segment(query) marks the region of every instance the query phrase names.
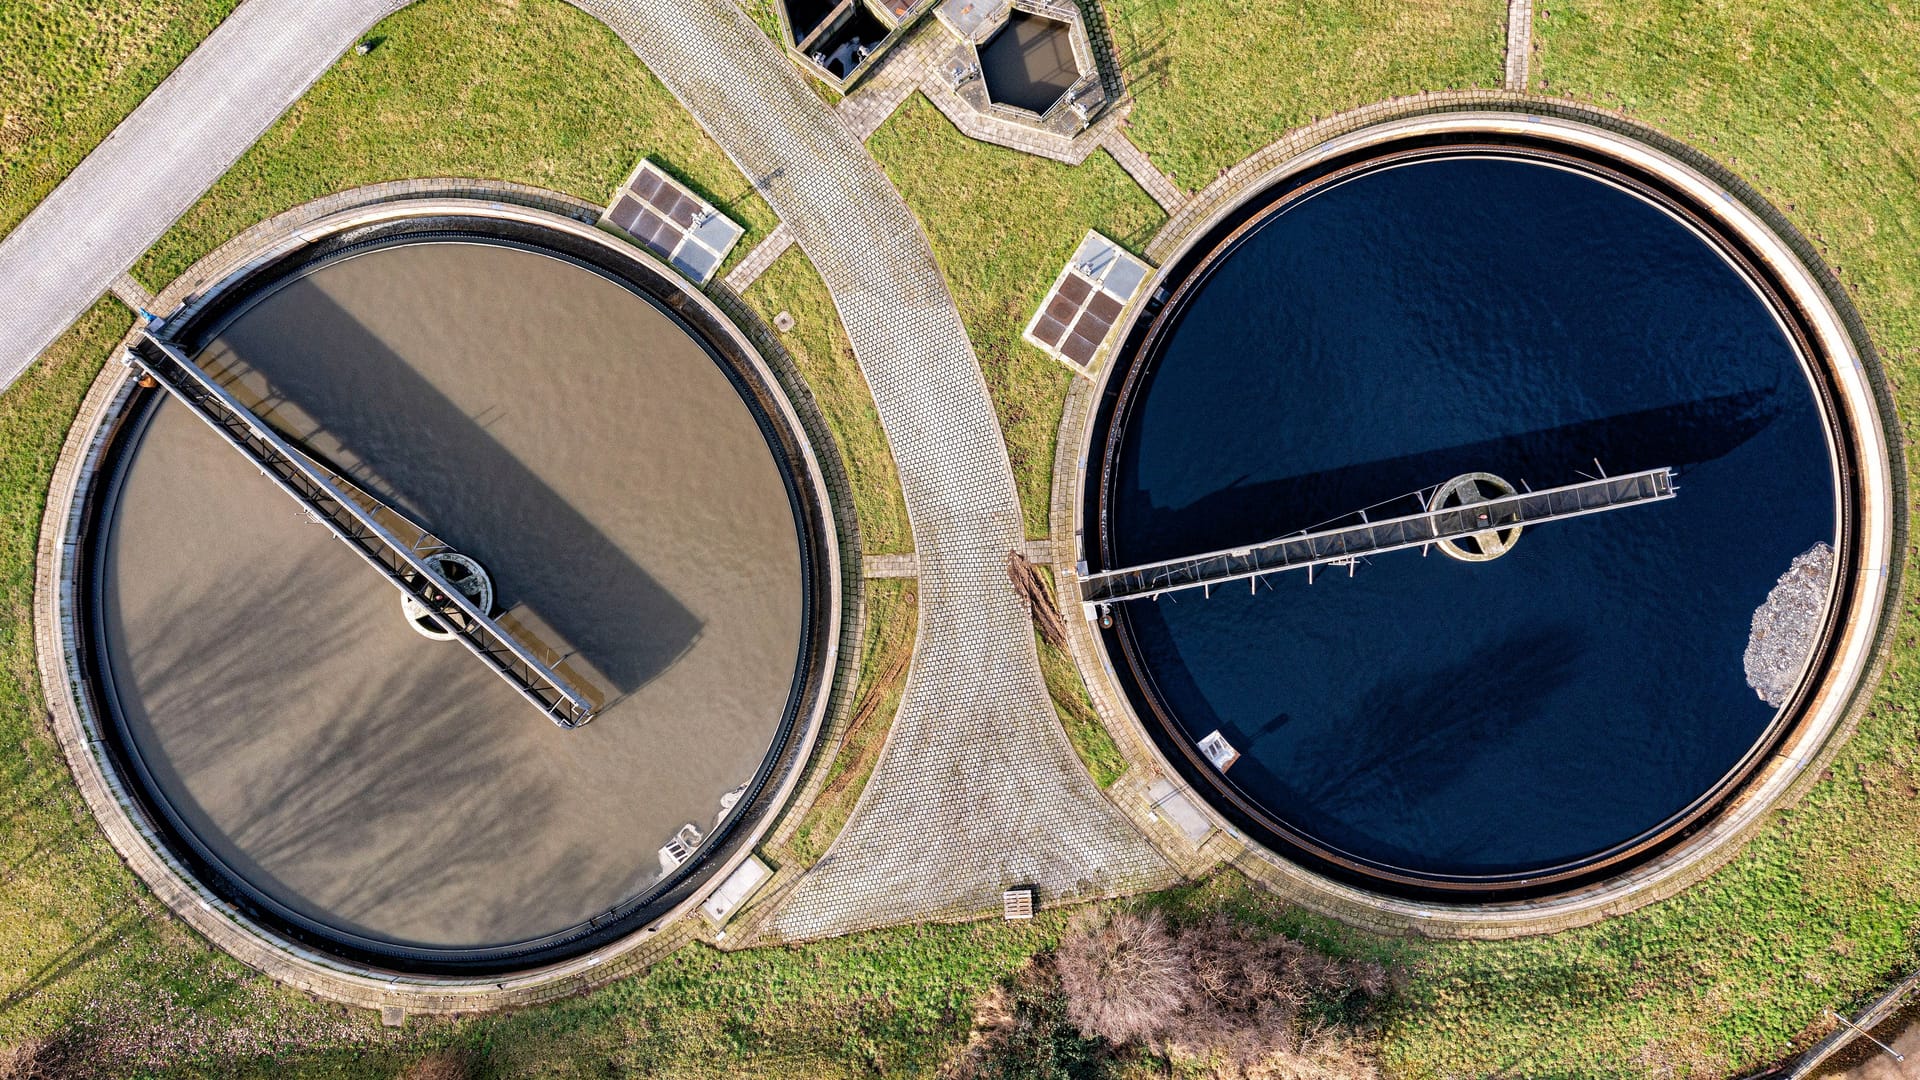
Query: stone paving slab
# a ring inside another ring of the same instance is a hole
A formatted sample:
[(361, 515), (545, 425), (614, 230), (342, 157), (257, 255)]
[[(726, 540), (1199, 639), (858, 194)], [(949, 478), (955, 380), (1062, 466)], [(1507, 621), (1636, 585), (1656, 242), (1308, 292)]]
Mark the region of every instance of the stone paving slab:
[(897, 579), (918, 577), (918, 557), (911, 553), (890, 555), (866, 555), (863, 559), (863, 575), (870, 579)]
[(113, 278), (107, 290), (129, 307), (137, 310), (152, 310), (153, 297), (150, 291), (129, 272), (123, 271)]
[(863, 141), (871, 136), (932, 72), (950, 36), (936, 20), (923, 21), (871, 71), (856, 92), (842, 100), (837, 110), (848, 127)]
[(0, 377), (3, 390), (169, 228), (305, 90), (377, 20), (403, 5), (404, 0), (246, 0), (0, 243)]
[(1106, 129), (1101, 143), (1120, 166), (1170, 214), (1177, 212), (1190, 196), (1170, 178), (1160, 171), (1142, 151), (1117, 127)]

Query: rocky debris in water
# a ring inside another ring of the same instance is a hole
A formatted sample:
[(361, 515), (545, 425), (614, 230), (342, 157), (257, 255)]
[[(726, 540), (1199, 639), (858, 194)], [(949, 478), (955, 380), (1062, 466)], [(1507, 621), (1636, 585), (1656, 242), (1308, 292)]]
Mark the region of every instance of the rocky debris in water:
[(1745, 678), (1761, 699), (1777, 709), (1786, 702), (1813, 647), (1824, 610), (1834, 570), (1834, 550), (1824, 541), (1796, 557), (1752, 617), (1750, 639), (1744, 655)]

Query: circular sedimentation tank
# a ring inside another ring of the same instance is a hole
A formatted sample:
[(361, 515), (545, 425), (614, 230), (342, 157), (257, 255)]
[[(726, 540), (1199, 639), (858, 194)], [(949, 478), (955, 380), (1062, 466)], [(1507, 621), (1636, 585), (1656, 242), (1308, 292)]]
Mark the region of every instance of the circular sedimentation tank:
[(748, 339), (674, 273), (577, 221), (499, 204), (379, 204), (279, 236), (168, 319), (164, 333), (282, 436), (445, 545), (504, 629), (541, 647), (598, 709), (589, 725), (560, 729), (474, 656), (396, 601), (396, 590), (177, 399), (128, 381), (99, 417), (88, 472), (72, 506), (72, 660), (81, 707), (104, 744), (126, 813), (175, 869), (284, 951), (430, 979), (528, 971), (613, 946), (688, 904), (747, 852), (790, 789), (825, 707), (838, 622), (833, 529), (813, 454), (793, 411)]
[(1529, 123), (1455, 117), (1385, 126), (1301, 157), (1197, 231), (1149, 288), (1156, 300), (1130, 322), (1090, 424), (1082, 554), (1090, 573), (1248, 547), (1274, 538), (1644, 470), (1673, 468), (1674, 498), (1374, 556), (1312, 576), (1296, 571), (1096, 608), (1095, 627), (1126, 703), (1162, 756), (1227, 826), (1346, 896), (1472, 906), (1593, 892), (1656, 860), (1666, 869), (1735, 831), (1725, 818), (1777, 797), (1841, 724), (1877, 642), (1893, 516), (1879, 406), (1829, 298), (1777, 240), (1696, 174), (1611, 133), (1551, 134)]

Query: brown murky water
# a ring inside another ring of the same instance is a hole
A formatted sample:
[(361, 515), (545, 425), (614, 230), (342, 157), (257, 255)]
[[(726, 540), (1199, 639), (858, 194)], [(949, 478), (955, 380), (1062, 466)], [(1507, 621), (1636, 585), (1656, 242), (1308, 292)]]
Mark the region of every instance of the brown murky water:
[(724, 795), (749, 780), (769, 750), (796, 674), (804, 609), (796, 521), (775, 459), (745, 402), (701, 346), (645, 301), (573, 263), (485, 243), (427, 243), (378, 249), (322, 268), (246, 309), (200, 358), (273, 406), (271, 422), (304, 438), (365, 487), (488, 568), (507, 616), (537, 629), (609, 704), (588, 727), (558, 730), (458, 645), (423, 639), (403, 622), (397, 593), (177, 403), (154, 410), (114, 504), (101, 565), (109, 674), (139, 753), (200, 838), (253, 885), (301, 914), (347, 931), (414, 946), (479, 947), (525, 940), (575, 924), (642, 891), (662, 875), (657, 850), (685, 822), (712, 829)]

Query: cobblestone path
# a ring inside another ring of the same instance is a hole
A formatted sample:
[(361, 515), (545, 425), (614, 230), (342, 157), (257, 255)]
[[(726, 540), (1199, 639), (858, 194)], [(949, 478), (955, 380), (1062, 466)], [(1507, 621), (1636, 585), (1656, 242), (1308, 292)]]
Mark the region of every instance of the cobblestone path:
[[(1043, 903), (1148, 888), (1172, 877), (1163, 859), (1092, 785), (1064, 738), (1039, 674), (1032, 634), (1006, 575), (1006, 554), (1025, 539), (1011, 469), (976, 357), (918, 224), (847, 124), (731, 0), (581, 0), (578, 5), (612, 27), (696, 117), (770, 203), (827, 283), (871, 388), (897, 463), (916, 543), (922, 623), (908, 685), (890, 741), (845, 832), (790, 897), (773, 929), (788, 938), (820, 937), (899, 921), (989, 913), (1006, 885), (1034, 884)], [(402, 2), (346, 0), (315, 6), (292, 0), (247, 0), (0, 247), (0, 324), (11, 329), (0, 349), (0, 386), (11, 379), (101, 293), (361, 34)]]
[(1159, 884), (1172, 875), (1160, 856), (1093, 786), (1064, 738), (1039, 673), (1031, 629), (1006, 575), (1006, 552), (1024, 540), (1019, 504), (999, 428), (969, 340), (917, 222), (852, 131), (749, 20), (728, 0), (582, 3), (610, 24), (686, 106), (765, 196), (826, 281), (870, 386), (896, 458), (916, 541), (922, 625), (908, 684), (889, 743), (848, 826), (772, 921), (774, 932), (790, 939), (819, 937), (905, 920), (982, 914), (998, 908), (1000, 890), (1012, 884), (1034, 884), (1042, 902), (1111, 894)]
[(404, 0), (246, 0), (0, 243), (0, 365), (2, 391), (167, 230), (309, 86), (377, 20), (404, 5)]

